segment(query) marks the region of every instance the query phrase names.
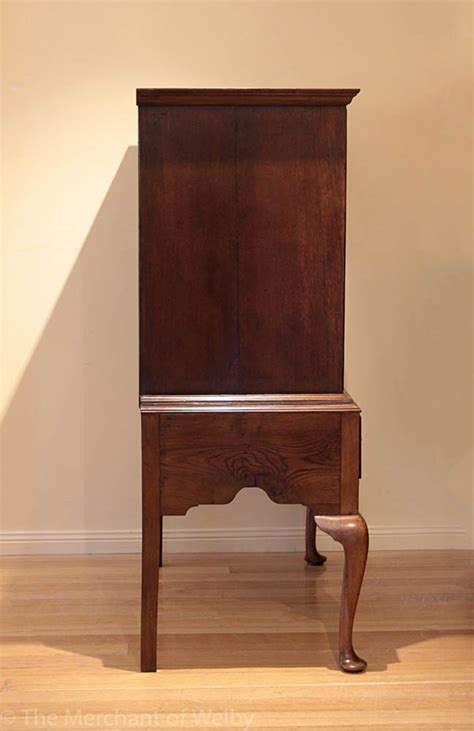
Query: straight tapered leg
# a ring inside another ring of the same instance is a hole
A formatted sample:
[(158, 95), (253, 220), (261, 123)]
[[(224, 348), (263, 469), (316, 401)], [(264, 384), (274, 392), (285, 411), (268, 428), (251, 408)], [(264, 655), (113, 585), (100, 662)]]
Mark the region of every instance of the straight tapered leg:
[(344, 570), (341, 601), (339, 635), (339, 660), (341, 668), (347, 672), (360, 672), (366, 668), (367, 663), (355, 653), (352, 642), (354, 618), (366, 564), (368, 548), (368, 532), (366, 523), (362, 516), (358, 515), (326, 516), (315, 516), (315, 520), (320, 529), (327, 533), (343, 545), (345, 556)]
[(141, 609), (141, 672), (156, 672), (157, 664), (157, 622), (159, 573), (161, 546), (160, 484), (159, 479), (159, 416), (155, 414), (142, 414), (142, 421), (142, 584)]
[(309, 565), (316, 566), (322, 565), (326, 561), (326, 557), (318, 552), (316, 545), (316, 533), (317, 529), (313, 510), (307, 506), (306, 513), (305, 545), (306, 550), (305, 555), (305, 560)]
[(160, 540), (159, 561), (159, 567), (161, 568), (163, 565), (163, 517), (161, 514), (160, 519)]

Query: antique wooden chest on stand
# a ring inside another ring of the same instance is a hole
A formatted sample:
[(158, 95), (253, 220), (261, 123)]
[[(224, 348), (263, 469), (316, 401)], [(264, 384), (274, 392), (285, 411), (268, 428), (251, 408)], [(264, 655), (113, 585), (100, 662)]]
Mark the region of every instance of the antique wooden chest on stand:
[(343, 387), (346, 160), (346, 109), (358, 89), (139, 89), (140, 350), (140, 403), (142, 426), (143, 552), (142, 585), (141, 670), (156, 671), (158, 580), (161, 557), (162, 516), (184, 514), (195, 505), (229, 503), (242, 487), (260, 487), (276, 503), (306, 505), (306, 560), (313, 565), (325, 560), (315, 549), (316, 524), (344, 546), (345, 560), (340, 617), (340, 666), (349, 673), (363, 670), (367, 664), (355, 654), (352, 644), (352, 627), (367, 556), (368, 538), (366, 523), (358, 511), (358, 486), (360, 466), (360, 410)]

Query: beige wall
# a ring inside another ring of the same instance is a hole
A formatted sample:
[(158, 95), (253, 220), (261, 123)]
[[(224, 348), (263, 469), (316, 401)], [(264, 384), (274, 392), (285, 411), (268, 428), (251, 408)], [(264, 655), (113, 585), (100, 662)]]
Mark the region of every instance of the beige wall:
[[(361, 507), (373, 529), (373, 546), (468, 546), (471, 538), (471, 331), (471, 248), (469, 179), (471, 146), (470, 3), (446, 2), (378, 2), (277, 3), (3, 2), (4, 185), (3, 336), (3, 542), (13, 550), (136, 549), (140, 523), (139, 428), (137, 405), (137, 227), (135, 87), (145, 86), (254, 86), (361, 87), (362, 91), (349, 108), (349, 140), (346, 385), (364, 410), (364, 474)], [(173, 547), (296, 547), (300, 540), (302, 509), (273, 505), (258, 491), (248, 490), (226, 508), (201, 508), (167, 524), (177, 530)], [(219, 536), (229, 528), (227, 543)]]

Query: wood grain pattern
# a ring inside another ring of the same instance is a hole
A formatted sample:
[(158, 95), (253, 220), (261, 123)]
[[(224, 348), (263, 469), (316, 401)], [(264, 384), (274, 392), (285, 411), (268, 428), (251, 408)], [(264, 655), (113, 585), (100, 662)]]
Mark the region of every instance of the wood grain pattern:
[(163, 414), (160, 420), (162, 514), (184, 514), (190, 507), (201, 504), (221, 504), (231, 502), (242, 487), (260, 487), (274, 502), (310, 505), (330, 515), (339, 511), (341, 453), (340, 449), (341, 415), (336, 413), (292, 414), (243, 413), (239, 414)]
[(144, 395), (140, 397), (140, 408), (142, 413), (155, 412), (164, 413), (235, 412), (249, 411), (268, 412), (299, 412), (303, 411), (312, 412), (354, 412), (359, 413), (360, 409), (350, 396), (345, 394), (257, 394), (225, 395), (170, 395), (166, 396), (158, 395)]
[(258, 108), (242, 107), (237, 110), (237, 155), (239, 246), (239, 301), (241, 390), (245, 393), (343, 392), (344, 249), (345, 199), (346, 112), (344, 108)]
[(137, 102), (138, 106), (161, 105), (249, 105), (305, 105), (316, 106), (320, 105), (345, 106), (349, 104), (355, 95), (359, 93), (359, 89), (279, 89), (275, 88), (265, 89), (204, 89), (161, 88), (157, 89), (137, 89)]
[(361, 418), (359, 413), (345, 413), (341, 422), (341, 478), (340, 501), (340, 510), (341, 514), (354, 514), (358, 512), (358, 491), (360, 471), (360, 448)]
[(343, 357), (346, 116), (345, 107), (261, 106), (146, 106), (140, 108), (140, 394), (188, 394), (343, 393)]
[(191, 112), (185, 106), (140, 109), (140, 206), (140, 393), (221, 393), (238, 391), (238, 283), (236, 271), (237, 252), (236, 189), (234, 153), (234, 111), (230, 108), (194, 107)]

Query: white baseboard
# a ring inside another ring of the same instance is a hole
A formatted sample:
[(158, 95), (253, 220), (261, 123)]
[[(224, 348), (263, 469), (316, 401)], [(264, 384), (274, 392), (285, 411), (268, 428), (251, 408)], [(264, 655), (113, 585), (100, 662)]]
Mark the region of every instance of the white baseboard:
[[(164, 529), (164, 551), (201, 553), (206, 552), (290, 552), (304, 550), (304, 527), (247, 528), (238, 528)], [(141, 530), (124, 530), (17, 531), (0, 533), (0, 554), (5, 555), (37, 554), (136, 553), (141, 550)], [(460, 526), (370, 526), (370, 547), (374, 550), (434, 549), (471, 549), (468, 532)], [(318, 546), (322, 551), (340, 550), (340, 546), (328, 536), (319, 532)]]

